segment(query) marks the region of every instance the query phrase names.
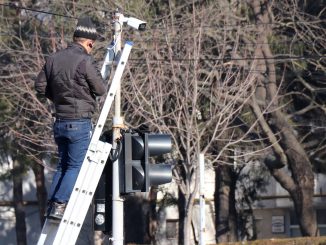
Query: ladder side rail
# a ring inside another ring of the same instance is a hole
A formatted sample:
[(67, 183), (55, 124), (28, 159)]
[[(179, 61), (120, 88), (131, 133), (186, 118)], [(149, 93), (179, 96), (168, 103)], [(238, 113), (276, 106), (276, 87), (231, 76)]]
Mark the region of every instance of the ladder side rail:
[[(108, 143), (104, 143), (104, 144), (103, 148), (106, 150), (100, 155), (100, 160), (95, 167), (94, 171), (93, 172), (93, 176), (91, 177), (92, 181), (90, 181), (89, 185), (87, 188), (88, 192), (83, 196), (85, 196), (84, 200), (79, 203), (81, 203), (80, 208), (80, 212), (73, 212), (77, 215), (76, 216), (73, 221), (74, 226), (70, 229), (65, 232), (65, 235), (63, 239), (63, 244), (68, 244), (68, 242), (72, 244), (76, 244), (75, 243), (82, 227), (75, 224), (83, 224), (84, 221), (88, 210), (92, 201), (95, 192), (98, 184), (106, 163), (112, 147), (112, 145)], [(71, 230), (71, 234), (70, 231), (68, 231)]]
[(52, 245), (52, 243), (54, 240), (56, 233), (57, 230), (59, 225), (58, 223), (54, 223), (47, 219), (46, 219), (42, 229), (41, 234), (38, 241), (37, 245)]
[[(92, 181), (91, 177), (93, 177), (91, 175), (100, 157), (101, 152), (97, 151), (91, 155), (92, 159), (87, 161), (83, 163), (82, 170), (83, 168), (83, 175), (79, 174), (73, 190), (68, 203), (63, 217), (60, 223), (56, 237), (57, 238), (61, 238), (63, 235), (69, 224), (75, 222), (73, 221), (74, 217), (74, 214), (79, 208), (80, 203), (85, 195), (88, 183)], [(99, 148), (103, 144), (98, 144)]]
[(97, 123), (93, 133), (92, 139), (90, 143), (90, 149), (96, 149), (96, 144), (101, 134), (104, 127), (105, 122), (108, 115), (116, 92), (119, 87), (121, 78), (129, 56), (133, 43), (131, 42), (126, 42), (123, 50), (116, 70), (112, 81), (110, 89), (109, 89), (107, 97), (105, 101), (101, 112)]
[[(74, 232), (70, 229), (74, 223), (77, 228), (82, 225), (83, 221), (79, 221), (82, 223), (75, 223), (76, 215), (83, 215), (83, 210), (80, 204), (85, 204), (85, 197), (90, 193), (87, 188), (84, 188), (86, 185), (92, 182), (94, 175), (93, 173), (96, 171), (102, 172), (106, 161), (110, 151), (112, 145), (108, 143), (102, 142), (102, 144), (99, 144), (99, 149), (106, 149), (103, 151), (96, 151), (97, 156), (92, 158), (99, 160), (87, 163), (84, 168), (85, 169), (87, 168), (88, 175), (82, 183), (81, 181), (81, 188), (77, 188), (80, 190), (73, 190), (71, 197), (67, 206), (66, 211), (60, 223), (53, 221), (47, 219), (45, 224), (42, 230), (41, 236), (39, 240), (38, 245), (46, 244), (47, 245), (60, 244), (64, 244), (59, 241), (67, 232)], [(101, 161), (104, 166), (100, 169), (97, 165)], [(92, 196), (89, 201), (88, 206), (90, 205)], [(78, 238), (79, 230), (78, 231), (76, 239)], [(85, 217), (87, 212), (85, 212), (84, 220)], [(73, 244), (69, 242), (68, 244)], [(103, 153), (105, 154), (103, 157)]]
[(90, 206), (93, 196), (102, 173), (106, 162), (110, 152), (112, 145), (103, 141), (99, 146), (101, 150), (99, 152), (98, 161), (90, 163), (90, 167), (89, 172), (87, 176), (88, 181), (86, 181), (83, 187), (81, 194), (79, 194), (78, 201), (74, 206), (74, 208), (69, 220), (65, 225), (64, 231), (61, 238), (58, 230), (58, 235), (54, 243), (55, 244), (75, 244), (79, 234), (88, 210)]
[[(43, 227), (41, 235), (38, 242), (38, 245), (43, 245), (43, 244), (47, 245), (54, 244), (55, 239), (60, 239), (65, 231), (73, 213), (76, 205), (79, 200), (83, 198), (83, 186), (84, 182), (88, 181), (87, 174), (90, 170), (92, 165), (96, 165), (92, 162), (88, 161), (84, 162), (81, 170), (79, 174), (76, 182), (68, 203), (63, 217), (61, 222), (57, 222), (46, 219), (46, 221)], [(92, 153), (91, 151), (92, 159), (96, 159), (100, 156), (94, 156), (99, 152)], [(56, 229), (54, 228), (51, 229), (51, 226), (56, 226)]]

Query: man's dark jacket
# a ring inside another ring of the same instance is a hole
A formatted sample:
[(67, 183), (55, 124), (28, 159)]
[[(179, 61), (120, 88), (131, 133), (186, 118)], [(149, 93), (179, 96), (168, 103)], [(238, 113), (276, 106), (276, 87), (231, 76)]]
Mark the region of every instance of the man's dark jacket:
[(90, 118), (94, 112), (96, 107), (96, 97), (105, 94), (106, 90), (101, 76), (99, 72), (96, 68), (95, 63), (93, 59), (79, 43), (73, 43), (67, 48), (52, 55), (46, 59), (46, 62), (38, 76), (35, 82), (35, 88), (37, 92), (44, 95), (54, 103), (56, 112), (55, 114), (56, 118), (71, 119)]

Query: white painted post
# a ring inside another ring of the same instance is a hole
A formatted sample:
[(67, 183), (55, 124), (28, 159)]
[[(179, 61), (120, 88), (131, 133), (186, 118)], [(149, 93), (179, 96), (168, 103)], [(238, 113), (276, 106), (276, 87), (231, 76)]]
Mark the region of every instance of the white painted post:
[(199, 244), (201, 245), (205, 245), (205, 207), (204, 182), (205, 179), (204, 174), (204, 170), (205, 166), (204, 161), (204, 154), (200, 153), (199, 156), (199, 162), (200, 180), (199, 192), (200, 204), (200, 232), (199, 237), (200, 239)]
[[(113, 162), (112, 177), (113, 175), (112, 182), (113, 187), (112, 192), (112, 241), (113, 245), (124, 245), (124, 220), (123, 222), (124, 212), (123, 206), (124, 200), (120, 196), (119, 184), (121, 180), (119, 178), (119, 161), (117, 160)], [(115, 97), (115, 108), (113, 122), (113, 148), (116, 149), (117, 145), (116, 141), (120, 136), (120, 127), (123, 123), (123, 117), (121, 117), (121, 89), (120, 91), (121, 85), (120, 83)], [(117, 11), (115, 14), (114, 27), (115, 42), (114, 50), (116, 57), (121, 51), (121, 43), (122, 27), (123, 23), (122, 21), (123, 15)]]

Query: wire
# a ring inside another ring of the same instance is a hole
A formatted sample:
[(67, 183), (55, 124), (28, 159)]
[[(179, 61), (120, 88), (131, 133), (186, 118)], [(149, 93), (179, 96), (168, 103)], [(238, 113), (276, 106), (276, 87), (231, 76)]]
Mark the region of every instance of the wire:
[(29, 11), (42, 13), (51, 15), (63, 17), (67, 18), (78, 19), (78, 18), (71, 16), (69, 16), (61, 14), (45, 11), (37, 10), (29, 8), (17, 6), (13, 3), (5, 4), (0, 3), (1, 7), (2, 6), (18, 9), (23, 9)]
[[(134, 65), (140, 65), (144, 64), (145, 61), (158, 63), (159, 62), (170, 64), (171, 62), (181, 62), (183, 61), (188, 62), (192, 62), (196, 61), (200, 62), (209, 61), (221, 61), (225, 62), (236, 61), (245, 61), (266, 60), (273, 60), (277, 61), (284, 60), (288, 61), (297, 60), (316, 60), (325, 59), (326, 57), (326, 56), (321, 56), (315, 55), (317, 56), (290, 56), (272, 57), (258, 58), (260, 57), (244, 58), (208, 58), (188, 59), (174, 58), (171, 60), (169, 59), (148, 59), (130, 58), (129, 61)], [(0, 50), (5, 52), (6, 54), (9, 50), (4, 49), (0, 49)], [(263, 71), (256, 70), (254, 71), (261, 72), (265, 72), (262, 70)], [(11, 51), (15, 52), (15, 49)]]
[[(265, 25), (281, 25), (278, 23), (268, 22), (250, 23), (246, 23), (242, 22), (244, 23), (235, 24), (211, 25), (207, 25), (199, 26), (201, 25), (185, 28), (187, 27), (181, 27), (179, 28), (186, 29), (190, 29), (205, 28), (209, 28), (224, 29), (230, 27), (237, 27), (235, 28), (252, 26)], [(296, 21), (286, 22), (287, 26), (289, 24), (305, 24), (322, 22), (326, 22), (326, 20), (315, 20), (313, 21)], [(158, 29), (167, 29), (167, 27), (179, 27), (175, 25), (171, 26), (161, 27), (155, 27), (149, 28), (153, 30)]]
[[(44, 39), (52, 39), (52, 38), (61, 40), (62, 38), (61, 34), (59, 32), (55, 32), (53, 37), (52, 35), (31, 34), (25, 33), (26, 36), (33, 37), (38, 37)], [(300, 40), (298, 40), (294, 42), (293, 40), (288, 40), (290, 41), (283, 41), (277, 42), (278, 46), (280, 44), (290, 44), (294, 43), (297, 44), (313, 45), (317, 45), (320, 43), (314, 42), (304, 42)], [(274, 45), (275, 43), (262, 42), (260, 43), (241, 43), (235, 45), (238, 47), (249, 47), (259, 45)], [(141, 40), (141, 42), (146, 43), (158, 43), (163, 44), (161, 45), (167, 44), (166, 40), (152, 39), (153, 40), (148, 39), (146, 40)], [(230, 42), (219, 42), (213, 43), (217, 46), (229, 45), (233, 45), (231, 40)], [(0, 33), (0, 36), (15, 36), (15, 33), (3, 32), (5, 33)], [(153, 48), (143, 48), (140, 50), (145, 51), (150, 51), (155, 49)], [(174, 41), (176, 42), (171, 42), (168, 44), (183, 44), (179, 42)], [(136, 43), (135, 42), (134, 47), (136, 47), (140, 45), (140, 43)], [(67, 37), (63, 39), (69, 40), (71, 39)], [(115, 45), (115, 44), (112, 48), (113, 49)]]
[(172, 60), (168, 59), (140, 59), (132, 58), (128, 60), (135, 61), (148, 61), (161, 62), (180, 61), (229, 61), (243, 61), (262, 60), (305, 60), (318, 59), (322, 59), (326, 58), (326, 55), (318, 56), (320, 55), (316, 55), (314, 56), (290, 56), (270, 57), (262, 57), (242, 58), (210, 58), (200, 59), (202, 58), (194, 59), (193, 59), (172, 58)]
[(117, 143), (116, 149), (114, 149), (112, 148), (109, 155), (111, 162), (115, 162), (120, 156), (122, 151), (122, 145), (121, 140), (118, 140)]
[[(233, 24), (213, 25), (196, 26), (190, 27), (178, 27), (184, 29), (205, 28), (211, 28), (224, 29), (228, 27), (235, 27), (237, 28), (247, 26), (268, 25), (280, 25), (279, 23), (267, 22), (262, 22), (258, 23), (245, 23)], [(43, 13), (51, 15), (61, 16), (62, 17), (69, 18), (78, 19), (77, 17), (69, 16), (55, 13), (46, 11), (36, 10), (34, 9), (17, 6), (13, 3), (8, 3), (10, 4), (0, 4), (1, 6), (10, 7), (18, 9), (23, 9), (29, 11)], [(286, 22), (286, 24), (291, 24), (289, 23), (298, 24), (304, 24), (320, 22), (326, 22), (326, 20), (320, 19), (322, 20), (306, 21), (296, 21)], [(153, 26), (150, 28), (146, 28), (151, 30), (160, 29), (167, 29), (168, 26), (165, 27)], [(173, 26), (169, 26), (175, 28), (179, 26), (174, 25)]]
[[(243, 61), (264, 60), (314, 60), (325, 59), (326, 55), (309, 55), (303, 56), (305, 55), (299, 56), (279, 55), (277, 55), (273, 57), (257, 57), (237, 58), (230, 58), (226, 57), (222, 58), (206, 58), (190, 59), (178, 58), (174, 57), (171, 59), (166, 58), (158, 59), (135, 58), (129, 58), (130, 61), (135, 61), (142, 62), (146, 61), (161, 62), (182, 61), (189, 61), (187, 62), (196, 61), (226, 61), (224, 62), (233, 61)], [(5, 49), (0, 49), (2, 51), (6, 52), (10, 51), (15, 52), (19, 52), (15, 50)]]

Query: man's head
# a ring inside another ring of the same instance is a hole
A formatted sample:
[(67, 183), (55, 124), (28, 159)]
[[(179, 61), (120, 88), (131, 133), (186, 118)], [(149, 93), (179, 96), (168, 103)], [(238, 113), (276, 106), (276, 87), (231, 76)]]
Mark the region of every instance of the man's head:
[(94, 43), (98, 36), (97, 33), (95, 26), (92, 21), (89, 17), (84, 17), (79, 19), (73, 37), (74, 42), (78, 42), (79, 43), (86, 49), (88, 53), (90, 53), (93, 47)]

